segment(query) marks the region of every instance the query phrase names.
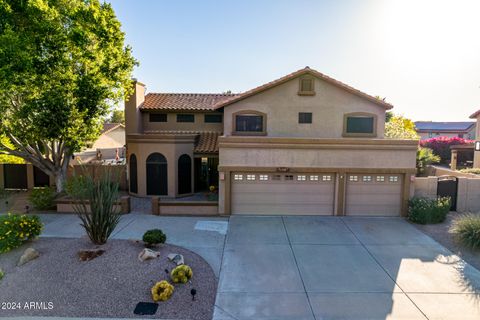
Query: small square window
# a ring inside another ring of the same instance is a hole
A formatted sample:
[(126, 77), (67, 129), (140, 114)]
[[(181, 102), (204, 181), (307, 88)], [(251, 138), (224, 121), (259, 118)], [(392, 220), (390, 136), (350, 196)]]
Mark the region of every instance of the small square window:
[(302, 94), (307, 95), (313, 95), (314, 93), (314, 78), (310, 77), (303, 77), (301, 78), (300, 79), (300, 83), (299, 94), (302, 95)]
[(285, 175), (285, 180), (293, 180), (293, 175)]
[(243, 175), (241, 174), (235, 174), (234, 176), (234, 180), (243, 180)]
[(312, 122), (312, 113), (308, 112), (299, 112), (299, 123), (302, 124), (311, 124)]
[(385, 176), (376, 176), (376, 181), (379, 182), (384, 182), (385, 180)]
[(268, 179), (268, 175), (259, 175), (259, 180), (262, 181), (267, 181)]
[(349, 177), (349, 181), (355, 182), (358, 181), (358, 176), (352, 175), (350, 176)]
[(247, 180), (252, 181), (256, 179), (255, 175), (253, 174), (247, 174), (246, 179)]
[(371, 182), (372, 180), (372, 176), (363, 176), (362, 178), (363, 182)]
[(310, 178), (311, 181), (318, 181), (319, 180), (319, 176), (317, 175), (311, 175)]
[(297, 177), (297, 181), (306, 181), (306, 176), (304, 175), (298, 175)]
[(163, 113), (150, 113), (149, 116), (149, 122), (167, 122), (167, 114)]
[(323, 175), (322, 180), (323, 181), (330, 181), (332, 180), (332, 176), (330, 175)]
[(398, 182), (398, 178), (399, 180), (398, 176), (390, 176), (389, 178), (389, 182)]
[(181, 122), (183, 123), (188, 122), (193, 123), (195, 120), (195, 118), (193, 114), (177, 114), (177, 122)]

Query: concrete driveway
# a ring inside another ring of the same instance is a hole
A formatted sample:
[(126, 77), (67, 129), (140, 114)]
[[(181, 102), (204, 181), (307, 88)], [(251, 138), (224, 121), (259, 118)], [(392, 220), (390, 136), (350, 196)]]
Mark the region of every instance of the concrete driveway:
[(298, 217), (242, 217), (232, 216), (230, 220), (222, 264), (214, 320), (267, 319), (297, 320), (326, 319), (480, 319), (480, 272), (464, 262), (430, 238), (400, 218)]
[[(402, 219), (398, 218), (367, 218), (298, 216), (280, 217), (234, 216), (227, 218), (167, 217), (138, 214), (130, 214), (123, 217), (113, 236), (120, 239), (140, 238), (146, 229), (161, 228), (167, 233), (169, 243), (183, 246), (203, 256), (212, 266), (219, 279), (214, 320), (235, 320), (254, 319), (259, 320), (402, 319), (408, 320), (423, 319), (480, 319), (480, 272), (464, 262), (426, 235)], [(46, 225), (42, 237), (80, 237), (85, 235), (75, 215), (61, 215), (48, 214), (40, 216)]]

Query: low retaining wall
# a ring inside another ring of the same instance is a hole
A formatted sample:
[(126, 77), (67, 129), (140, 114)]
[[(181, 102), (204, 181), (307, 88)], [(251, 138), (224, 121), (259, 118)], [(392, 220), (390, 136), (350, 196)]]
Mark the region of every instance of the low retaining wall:
[(172, 200), (164, 201), (160, 201), (160, 197), (152, 197), (152, 214), (157, 215), (181, 215), (204, 216), (219, 215), (218, 206), (218, 202), (214, 201), (170, 201)]
[[(76, 213), (75, 209), (74, 208), (75, 203), (79, 203), (74, 200), (70, 198), (61, 198), (57, 200), (56, 199), (57, 212), (62, 213)], [(122, 214), (126, 214), (130, 213), (130, 197), (128, 196), (122, 196), (116, 203), (114, 206), (114, 209), (119, 211)], [(90, 207), (91, 206), (87, 205), (87, 208), (90, 212)]]
[(436, 166), (430, 166), (429, 170), (426, 172), (429, 172), (429, 175), (436, 176), (445, 176), (445, 175), (458, 177), (475, 178), (480, 178), (480, 176), (475, 174), (467, 173), (463, 173), (458, 171), (452, 170), (448, 168)]

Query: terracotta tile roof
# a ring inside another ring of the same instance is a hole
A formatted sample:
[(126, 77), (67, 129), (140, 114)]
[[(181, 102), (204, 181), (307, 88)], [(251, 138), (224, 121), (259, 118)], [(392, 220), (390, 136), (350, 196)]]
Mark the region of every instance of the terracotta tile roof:
[(197, 138), (196, 141), (194, 149), (194, 153), (218, 153), (219, 149), (218, 144), (218, 138), (221, 133), (217, 132), (201, 132)]
[(215, 104), (235, 96), (234, 94), (209, 94), (187, 93), (150, 93), (145, 96), (145, 100), (140, 107), (141, 110), (182, 110), (201, 111), (214, 110)]
[(286, 82), (294, 78), (305, 74), (309, 74), (317, 77), (329, 83), (346, 90), (355, 95), (362, 97), (387, 109), (393, 108), (393, 105), (375, 97), (367, 94), (350, 86), (332, 78), (324, 74), (312, 69), (308, 67), (303, 68), (285, 76), (250, 90), (240, 94), (233, 96), (228, 99), (219, 101), (216, 103), (215, 108), (216, 109), (223, 107), (251, 96), (276, 86)]
[(223, 132), (208, 132), (186, 131), (162, 130), (149, 130), (144, 132), (144, 134), (153, 134), (176, 135), (197, 135), (196, 139), (195, 137), (194, 153), (218, 153), (219, 150), (218, 145), (218, 138)]
[(476, 119), (479, 114), (480, 116), (480, 109), (478, 110), (474, 113), (471, 115), (470, 114), (470, 118), (475, 119)]
[(120, 127), (124, 127), (124, 125), (120, 123), (104, 123), (103, 126), (103, 130), (102, 128), (101, 134), (104, 134), (116, 129), (116, 128)]

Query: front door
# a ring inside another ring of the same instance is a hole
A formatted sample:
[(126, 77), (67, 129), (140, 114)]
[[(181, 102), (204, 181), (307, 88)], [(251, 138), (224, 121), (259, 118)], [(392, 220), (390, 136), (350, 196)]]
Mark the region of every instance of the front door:
[(154, 153), (148, 156), (146, 163), (147, 185), (147, 195), (168, 195), (167, 164), (167, 160), (162, 154), (158, 153)]

